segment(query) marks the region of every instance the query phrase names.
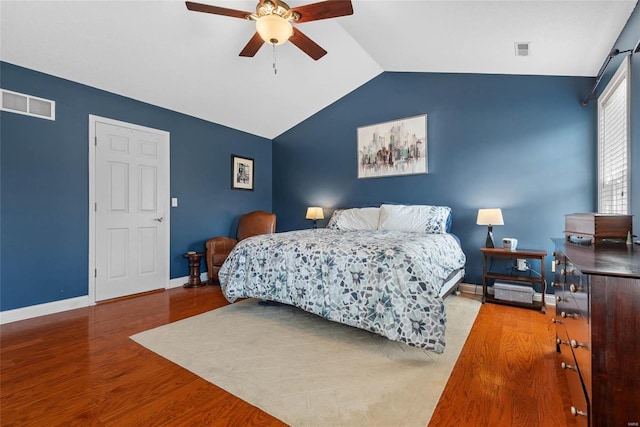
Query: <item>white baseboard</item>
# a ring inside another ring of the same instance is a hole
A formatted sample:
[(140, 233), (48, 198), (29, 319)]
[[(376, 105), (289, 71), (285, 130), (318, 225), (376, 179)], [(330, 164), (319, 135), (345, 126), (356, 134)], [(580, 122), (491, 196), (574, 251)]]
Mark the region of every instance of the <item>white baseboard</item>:
[(41, 304), (15, 309), (11, 310), (7, 310), (0, 312), (0, 324), (4, 324), (41, 316), (89, 306), (90, 305), (88, 295), (79, 297), (67, 299)]
[[(0, 312), (0, 324), (8, 323), (61, 312), (91, 306), (88, 295), (79, 297), (45, 303), (11, 310), (7, 310)], [(188, 276), (170, 279), (167, 289), (179, 287), (183, 286), (189, 280)], [(208, 274), (204, 271), (201, 275), (201, 280), (206, 283)]]
[[(463, 283), (459, 284), (459, 289), (461, 292), (476, 295), (482, 295), (482, 285), (478, 285)], [(552, 294), (545, 294), (545, 302), (547, 306), (556, 306), (556, 301), (555, 296)], [(542, 293), (535, 293), (533, 297), (533, 301), (542, 301)]]
[[(0, 324), (8, 323), (60, 312), (90, 306), (88, 295), (74, 298), (57, 301), (10, 310), (0, 312)], [(461, 283), (459, 286), (459, 290), (464, 293), (478, 295), (482, 295), (482, 286), (473, 284)], [(189, 280), (189, 276), (185, 276), (172, 279), (170, 279), (167, 289), (169, 289), (183, 286)], [(548, 306), (555, 306), (556, 301), (554, 295), (547, 294), (545, 299)], [(200, 276), (202, 281), (206, 283), (208, 279), (207, 272), (202, 272)], [(539, 292), (534, 295), (534, 301), (541, 301), (542, 296)]]
[[(170, 280), (167, 289), (175, 288), (183, 286), (183, 285), (189, 281), (189, 276), (185, 276), (177, 278), (171, 279)], [(207, 272), (201, 272), (200, 277), (202, 282), (205, 283), (208, 281), (208, 277)]]
[(180, 277), (172, 279), (170, 279), (167, 289), (170, 289), (180, 287), (184, 285), (184, 284), (188, 282), (188, 276), (183, 276), (185, 277)]
[(482, 295), (482, 286), (478, 285), (463, 283), (462, 282), (459, 286), (459, 290), (463, 293), (471, 294), (476, 295)]

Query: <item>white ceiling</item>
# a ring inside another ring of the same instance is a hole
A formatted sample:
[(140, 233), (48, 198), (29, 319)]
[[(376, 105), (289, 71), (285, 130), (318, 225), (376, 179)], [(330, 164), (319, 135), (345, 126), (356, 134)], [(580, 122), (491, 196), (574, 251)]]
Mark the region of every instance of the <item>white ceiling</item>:
[[(435, 1), (353, 0), (354, 15), (333, 19), (299, 24), (298, 28), (329, 52), (316, 62), (289, 42), (276, 48), (277, 76), (272, 72), (273, 48), (265, 44), (253, 59), (237, 56), (256, 30), (253, 23), (239, 19), (188, 11), (183, 1), (22, 1), (0, 0), (0, 60), (85, 84), (271, 139), (289, 129), (384, 71), (394, 71), (595, 76), (634, 8), (638, 0), (569, 0)], [(253, 12), (257, 1), (229, 1), (207, 0), (203, 3)], [(531, 57), (515, 57), (514, 42), (532, 42)], [(315, 2), (290, 0), (290, 7)]]

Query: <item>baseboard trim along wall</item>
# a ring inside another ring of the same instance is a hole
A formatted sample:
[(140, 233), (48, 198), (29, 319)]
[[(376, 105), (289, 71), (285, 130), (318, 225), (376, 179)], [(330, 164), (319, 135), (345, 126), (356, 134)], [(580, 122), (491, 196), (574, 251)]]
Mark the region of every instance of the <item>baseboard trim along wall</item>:
[[(15, 309), (11, 310), (7, 310), (0, 312), (0, 324), (4, 324), (61, 312), (91, 306), (88, 295), (79, 297), (62, 300)], [(188, 276), (170, 279), (167, 289), (183, 286), (189, 280)], [(204, 271), (201, 275), (201, 280), (206, 283), (208, 274)]]
[(52, 302), (25, 307), (11, 310), (7, 310), (0, 312), (0, 324), (8, 323), (42, 316), (89, 306), (90, 305), (88, 296), (81, 296)]
[[(182, 286), (189, 281), (189, 276), (183, 276), (185, 277), (173, 278), (175, 279), (170, 279), (167, 289), (177, 288)], [(203, 272), (200, 274), (200, 278), (203, 283), (207, 283), (208, 279), (208, 277), (207, 272)]]
[[(0, 312), (0, 324), (9, 323), (41, 316), (89, 306), (89, 296), (87, 296), (73, 298), (16, 309)], [(459, 290), (464, 293), (478, 295), (482, 295), (482, 286), (480, 285), (461, 283), (459, 286)], [(183, 286), (189, 280), (188, 276), (170, 279), (167, 289)], [(554, 295), (547, 294), (545, 299), (548, 306), (555, 306), (555, 299)], [(206, 272), (202, 272), (200, 276), (203, 283), (206, 283), (208, 279)], [(541, 301), (542, 296), (539, 292), (534, 295), (534, 300)]]
[[(471, 294), (476, 295), (482, 295), (482, 285), (478, 285), (463, 283), (459, 284), (459, 290), (463, 293)], [(549, 306), (555, 307), (556, 303), (555, 295), (551, 294), (546, 294), (545, 301), (546, 305)], [(532, 296), (534, 301), (542, 301), (542, 293), (536, 293)]]

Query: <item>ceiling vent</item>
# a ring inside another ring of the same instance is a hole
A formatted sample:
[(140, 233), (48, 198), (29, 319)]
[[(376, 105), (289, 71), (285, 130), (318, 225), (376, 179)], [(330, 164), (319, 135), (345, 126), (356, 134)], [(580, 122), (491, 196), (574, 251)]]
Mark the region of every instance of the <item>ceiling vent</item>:
[(50, 100), (1, 89), (1, 97), (2, 95), (0, 110), (51, 120), (55, 120), (55, 102)]
[(515, 45), (515, 55), (518, 56), (522, 56), (527, 57), (525, 56), (530, 56), (530, 47), (531, 43), (529, 42), (516, 42)]

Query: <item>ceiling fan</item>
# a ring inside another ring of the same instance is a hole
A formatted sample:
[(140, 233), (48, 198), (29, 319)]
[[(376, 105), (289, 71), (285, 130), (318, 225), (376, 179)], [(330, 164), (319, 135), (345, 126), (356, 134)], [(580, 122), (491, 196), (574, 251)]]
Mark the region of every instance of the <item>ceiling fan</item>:
[(232, 17), (256, 21), (256, 32), (241, 52), (239, 56), (253, 57), (265, 42), (276, 46), (289, 40), (300, 49), (316, 61), (325, 55), (326, 51), (291, 24), (307, 22), (349, 15), (353, 14), (353, 8), (350, 0), (331, 0), (314, 3), (291, 8), (282, 0), (259, 0), (255, 13), (186, 1), (186, 6), (188, 10)]

